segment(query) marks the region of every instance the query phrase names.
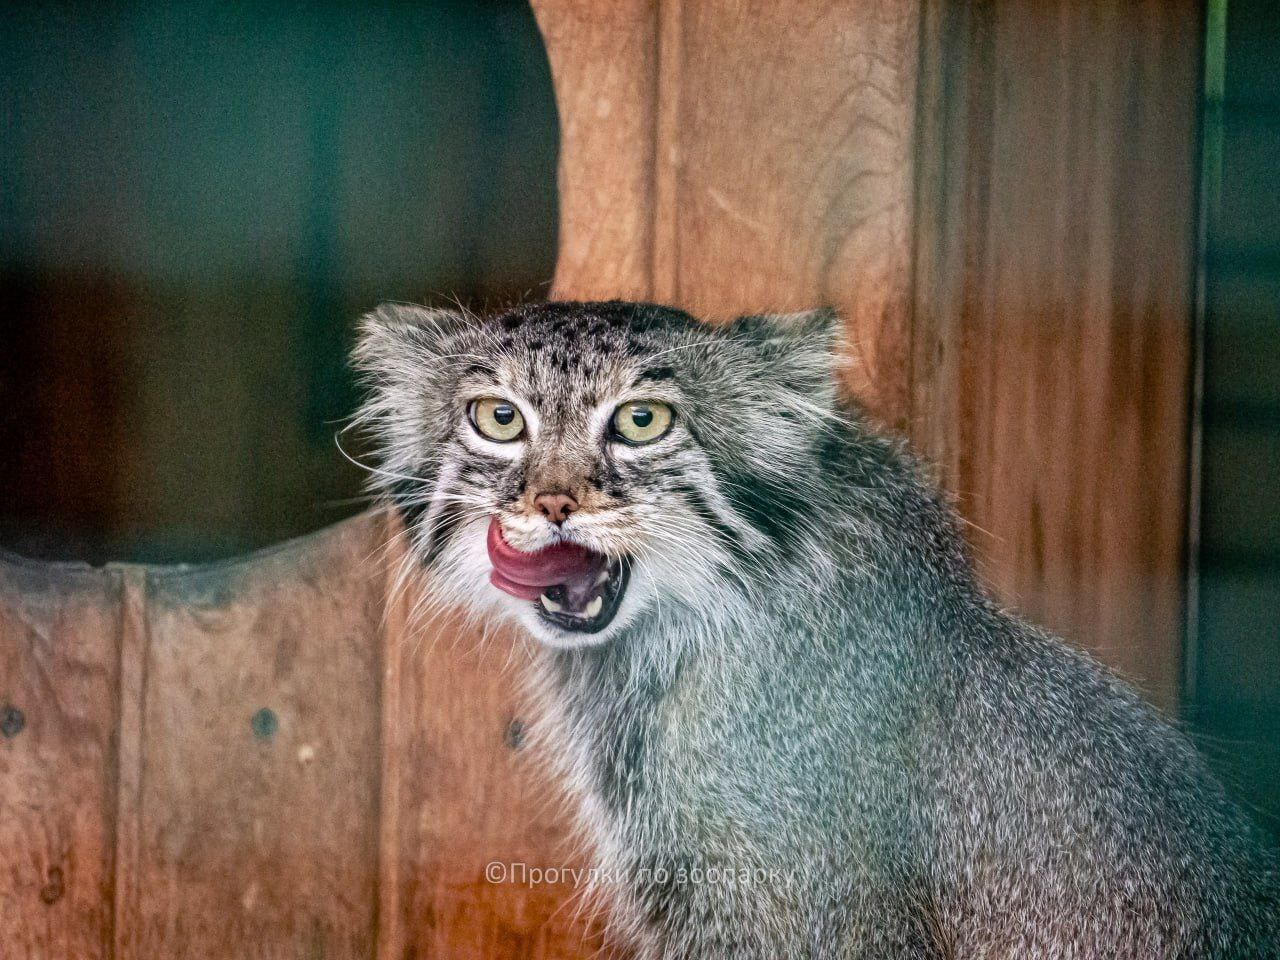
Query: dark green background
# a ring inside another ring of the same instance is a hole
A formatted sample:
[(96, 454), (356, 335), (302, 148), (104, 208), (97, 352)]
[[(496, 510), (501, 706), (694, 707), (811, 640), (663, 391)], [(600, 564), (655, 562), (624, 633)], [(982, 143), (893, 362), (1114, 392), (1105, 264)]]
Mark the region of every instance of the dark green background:
[(361, 477), (334, 449), (334, 431), (357, 400), (345, 362), (355, 318), (384, 299), (435, 301), (451, 296), (481, 305), (545, 292), (554, 263), (556, 117), (546, 56), (527, 3), (140, 3), (7, 5), (0, 16), (0, 450), (0, 544), (32, 556), (191, 561), (235, 553), (320, 527), (356, 510)]
[(1208, 20), (1204, 154), (1204, 392), (1202, 414), (1202, 475), (1198, 600), (1190, 626), (1186, 715), (1205, 752), (1272, 831), (1280, 836), (1280, 13), (1273, 0), (1212, 0)]

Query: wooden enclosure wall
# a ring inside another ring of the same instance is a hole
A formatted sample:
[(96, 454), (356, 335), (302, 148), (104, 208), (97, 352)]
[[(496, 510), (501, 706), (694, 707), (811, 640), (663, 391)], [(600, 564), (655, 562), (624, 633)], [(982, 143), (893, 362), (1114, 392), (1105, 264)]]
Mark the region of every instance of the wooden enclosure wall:
[(522, 753), (522, 717), (508, 667), (520, 654), (513, 638), (494, 637), (483, 647), (446, 617), (409, 631), (404, 622), (414, 591), (392, 592), (395, 528), (382, 516), (369, 515), (239, 562), (184, 568), (106, 567), (0, 561), (0, 941), (5, 959), (114, 960), (265, 958), (576, 957), (599, 947), (585, 924), (566, 906), (567, 886), (486, 882), (489, 861), (556, 867), (575, 864), (552, 789), (536, 784)]
[(1003, 599), (1119, 668), (1163, 706), (1176, 710), (1181, 687), (1187, 531), (1188, 455), (1196, 217), (1198, 91), (1202, 26), (1199, 0), (1008, 0), (924, 0), (912, 383), (912, 433), (918, 447), (937, 464), (971, 527), (977, 557)]
[[(562, 116), (561, 237), (556, 296), (659, 298), (717, 317), (834, 302), (846, 315), (854, 367), (849, 385), (884, 422), (908, 431), (932, 457), (975, 525), (975, 549), (1002, 595), (1133, 673), (1166, 706), (1176, 698), (1183, 562), (1192, 180), (1198, 18), (1191, 2), (946, 2), (823, 3), (537, 0)], [(0, 940), (17, 958), (544, 958), (594, 956), (600, 938), (569, 901), (569, 885), (486, 881), (488, 861), (547, 867), (575, 863), (558, 800), (521, 750), (526, 723), (510, 669), (525, 654), (512, 636), (479, 637), (444, 616), (410, 630), (411, 593), (392, 592), (388, 520), (374, 514), (240, 562), (198, 568), (78, 567), (5, 562), (0, 578)]]
[(673, 303), (712, 318), (833, 303), (846, 318), (854, 394), (887, 424), (911, 436), (958, 500), (983, 571), (1005, 601), (1099, 654), (1172, 709), (1179, 692), (1183, 614), (1200, 12), (1196, 0), (928, 1), (876, 4), (618, 2), (605, 8), (583, 1), (534, 3), (548, 44), (562, 117), (562, 240), (554, 293), (562, 297), (632, 296)]

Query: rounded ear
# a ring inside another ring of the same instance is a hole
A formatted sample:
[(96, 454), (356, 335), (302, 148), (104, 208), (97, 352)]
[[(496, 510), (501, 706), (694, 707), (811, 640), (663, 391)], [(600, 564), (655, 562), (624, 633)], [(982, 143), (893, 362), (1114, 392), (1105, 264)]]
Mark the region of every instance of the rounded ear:
[(753, 322), (759, 325), (763, 330), (772, 331), (775, 336), (830, 338), (833, 342), (840, 332), (840, 319), (836, 311), (829, 307), (821, 307), (810, 310), (784, 314), (765, 314), (740, 318), (740, 322)]
[(470, 322), (468, 317), (460, 311), (390, 302), (382, 304), (362, 317), (357, 326), (357, 340), (352, 356), (354, 366), (359, 370), (375, 374), (385, 371), (387, 366), (411, 354), (419, 359), (441, 356), (444, 340)]
[(729, 324), (728, 331), (750, 341), (755, 341), (763, 347), (799, 348), (803, 347), (835, 353), (842, 331), (842, 324), (839, 316), (833, 308), (822, 307), (806, 311), (783, 314), (760, 314), (743, 316)]
[(838, 348), (843, 334), (843, 325), (835, 310), (825, 307), (796, 313), (751, 315), (738, 318), (725, 329), (728, 334), (752, 346), (760, 360), (776, 372), (776, 376), (806, 392), (833, 400), (841, 352)]

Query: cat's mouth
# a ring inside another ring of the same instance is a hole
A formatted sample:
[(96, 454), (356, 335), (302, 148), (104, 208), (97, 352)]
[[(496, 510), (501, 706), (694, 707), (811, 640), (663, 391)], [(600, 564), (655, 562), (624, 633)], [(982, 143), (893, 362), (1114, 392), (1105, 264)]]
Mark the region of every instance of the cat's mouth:
[(582, 545), (563, 541), (534, 552), (524, 552), (512, 547), (503, 536), (500, 523), (496, 517), (491, 521), (487, 538), (488, 553), (493, 567), (489, 580), (495, 587), (515, 597), (531, 602), (537, 615), (544, 621), (562, 630), (583, 633), (596, 633), (606, 628), (616, 615), (629, 578), (629, 565), (625, 559), (613, 560)]

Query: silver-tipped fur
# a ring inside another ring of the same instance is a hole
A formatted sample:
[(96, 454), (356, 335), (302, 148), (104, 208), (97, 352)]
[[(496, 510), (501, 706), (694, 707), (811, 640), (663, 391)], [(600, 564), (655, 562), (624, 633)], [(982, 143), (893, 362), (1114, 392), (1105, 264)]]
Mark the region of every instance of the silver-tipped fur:
[[(365, 319), (355, 359), (370, 388), (362, 418), (381, 454), (372, 484), (402, 511), (420, 559), (479, 611), (517, 620), (540, 642), (534, 672), (551, 724), (543, 732), (594, 844), (618, 929), (649, 958), (1239, 958), (1280, 956), (1280, 884), (1275, 857), (1184, 739), (1091, 658), (994, 606), (975, 581), (949, 508), (923, 480), (908, 454), (835, 398), (831, 315), (747, 318), (715, 328), (661, 306), (617, 302), (535, 304), (483, 319), (407, 306), (385, 306)], [(520, 550), (569, 539), (625, 565), (630, 574), (617, 615), (598, 633), (565, 633), (534, 604), (490, 587), (484, 533), (493, 516)], [(620, 402), (664, 402), (675, 412), (671, 430), (655, 443), (632, 447), (609, 435), (609, 417)], [(526, 432), (511, 444), (485, 440), (467, 419), (469, 401), (498, 396), (520, 408)], [(558, 526), (520, 509), (531, 484), (567, 491), (585, 506)]]

